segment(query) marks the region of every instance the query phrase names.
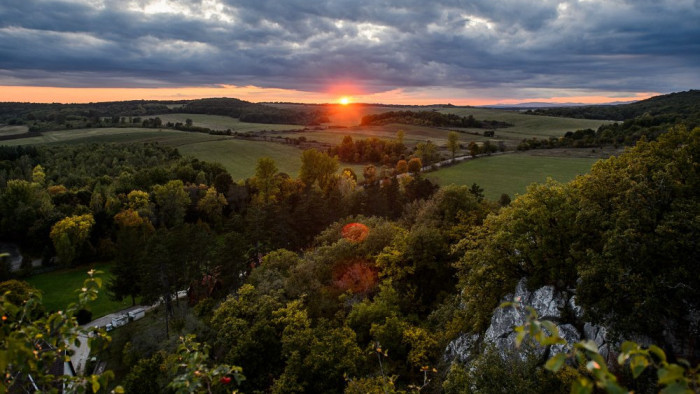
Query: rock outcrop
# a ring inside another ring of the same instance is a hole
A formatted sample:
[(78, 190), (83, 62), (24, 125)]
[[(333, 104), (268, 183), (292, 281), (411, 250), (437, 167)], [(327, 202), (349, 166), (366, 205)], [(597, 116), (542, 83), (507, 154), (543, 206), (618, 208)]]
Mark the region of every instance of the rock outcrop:
[[(607, 336), (607, 330), (603, 327), (587, 323), (583, 324), (583, 335), (576, 325), (583, 316), (583, 309), (576, 304), (575, 296), (566, 292), (557, 291), (553, 286), (545, 286), (532, 291), (527, 288), (527, 282), (524, 278), (519, 281), (513, 294), (504, 297), (503, 302), (515, 301), (535, 309), (539, 318), (543, 320), (549, 320), (556, 323), (560, 336), (568, 343), (549, 347), (544, 347), (537, 345), (530, 346), (528, 352), (521, 352), (520, 355), (523, 360), (533, 352), (538, 356), (547, 357), (568, 350), (576, 342), (589, 339), (595, 341), (602, 355), (607, 358), (611, 351)], [(497, 308), (494, 312), (489, 326), (483, 335), (473, 334), (464, 334), (451, 342), (445, 352), (445, 357), (449, 360), (456, 360), (463, 363), (468, 363), (484, 345), (493, 346), (499, 353), (504, 358), (516, 348), (515, 343), (517, 334), (513, 328), (525, 324), (527, 312), (524, 308), (511, 308)], [(571, 321), (562, 321), (563, 315), (572, 317)]]

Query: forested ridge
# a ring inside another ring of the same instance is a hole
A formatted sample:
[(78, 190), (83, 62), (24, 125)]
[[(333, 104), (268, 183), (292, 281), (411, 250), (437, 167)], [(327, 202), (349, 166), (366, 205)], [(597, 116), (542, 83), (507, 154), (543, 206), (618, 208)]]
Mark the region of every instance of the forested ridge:
[(617, 120), (619, 122), (601, 125), (597, 130), (585, 129), (567, 132), (564, 136), (545, 139), (532, 138), (523, 140), (518, 146), (519, 150), (562, 147), (573, 147), (577, 148), (592, 147), (598, 147), (608, 145), (623, 146), (631, 146), (641, 139), (655, 140), (673, 126), (682, 124), (690, 130), (700, 125), (700, 90), (692, 90), (685, 92), (674, 93), (655, 97), (634, 103), (610, 106), (599, 105), (593, 106), (540, 109), (527, 112), (540, 115), (595, 119)]
[(245, 122), (259, 123), (312, 124), (328, 121), (320, 110), (298, 110), (282, 109), (232, 98), (212, 98), (206, 99), (175, 101), (152, 101), (141, 100), (79, 104), (0, 102), (0, 124), (17, 125), (27, 125), (30, 131), (44, 131), (96, 127), (142, 127), (142, 118), (152, 115), (174, 113), (208, 114), (229, 116)]
[[(700, 280), (695, 273), (700, 252), (700, 173), (700, 130), (675, 126), (653, 141), (641, 141), (620, 156), (596, 163), (590, 173), (564, 185), (554, 182), (531, 186), (526, 194), (501, 204), (485, 200), (475, 188), (451, 186), (438, 189), (417, 172), (402, 178), (374, 173), (361, 187), (350, 169), (339, 173), (337, 160), (316, 150), (303, 151), (299, 177), (279, 173), (273, 160), (260, 158), (254, 177), (236, 184), (221, 166), (181, 156), (176, 150), (152, 145), (91, 145), (0, 148), (0, 238), (17, 242), (29, 253), (43, 255), (47, 264), (78, 266), (97, 259), (115, 262), (114, 279), (105, 286), (113, 298), (132, 297), (148, 302), (190, 287), (190, 306), (167, 305), (169, 340), (162, 319), (143, 332), (121, 328), (113, 332), (113, 344), (98, 354), (116, 374), (116, 381), (129, 392), (173, 390), (179, 379), (177, 337), (192, 334), (212, 349), (199, 365), (200, 375), (222, 364), (242, 367), (241, 391), (355, 393), (405, 391), (484, 392), (498, 384), (520, 391), (568, 392), (578, 373), (575, 365), (564, 365), (556, 374), (544, 370), (541, 357), (502, 357), (487, 348), (466, 366), (444, 359), (445, 346), (462, 333), (484, 333), (494, 309), (523, 276), (532, 285), (574, 290), (585, 317), (571, 324), (601, 323), (617, 336), (644, 335), (668, 350), (668, 331), (684, 336), (697, 330), (686, 314), (700, 307)], [(636, 380), (620, 372), (619, 381), (641, 392), (659, 390), (655, 379)]]

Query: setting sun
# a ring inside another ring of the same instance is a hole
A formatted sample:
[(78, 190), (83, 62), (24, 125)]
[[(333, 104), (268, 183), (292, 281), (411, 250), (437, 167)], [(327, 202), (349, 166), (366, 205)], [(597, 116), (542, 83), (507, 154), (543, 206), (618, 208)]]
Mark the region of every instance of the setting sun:
[(339, 99), (339, 103), (342, 105), (348, 105), (350, 103), (350, 99), (348, 97), (344, 96)]

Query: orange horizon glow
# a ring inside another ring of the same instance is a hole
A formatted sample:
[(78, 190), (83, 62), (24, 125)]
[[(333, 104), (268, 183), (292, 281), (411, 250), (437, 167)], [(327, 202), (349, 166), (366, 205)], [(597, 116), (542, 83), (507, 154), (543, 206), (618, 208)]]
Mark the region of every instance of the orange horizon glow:
[(232, 97), (253, 102), (290, 102), (311, 104), (334, 103), (345, 105), (351, 103), (374, 103), (420, 105), (438, 104), (469, 105), (517, 104), (528, 102), (563, 103), (604, 104), (619, 101), (632, 101), (641, 100), (660, 94), (656, 92), (628, 93), (624, 94), (613, 93), (609, 96), (599, 94), (591, 95), (579, 94), (570, 96), (556, 95), (549, 97), (540, 97), (536, 96), (519, 99), (467, 97), (454, 97), (455, 91), (443, 92), (438, 88), (419, 90), (396, 89), (378, 93), (362, 93), (338, 98), (337, 89), (331, 89), (327, 92), (311, 92), (289, 89), (267, 88), (252, 86), (216, 85), (203, 87), (153, 88), (83, 88), (20, 86), (0, 86), (0, 102), (71, 103), (81, 103), (134, 100), (170, 100), (174, 101), (216, 97)]

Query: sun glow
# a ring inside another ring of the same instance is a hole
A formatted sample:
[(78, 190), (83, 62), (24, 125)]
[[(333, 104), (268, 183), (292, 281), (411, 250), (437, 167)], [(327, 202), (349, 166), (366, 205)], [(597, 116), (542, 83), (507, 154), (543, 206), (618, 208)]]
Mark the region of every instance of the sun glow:
[(338, 100), (341, 105), (348, 105), (350, 102), (350, 98), (346, 96), (343, 96)]

